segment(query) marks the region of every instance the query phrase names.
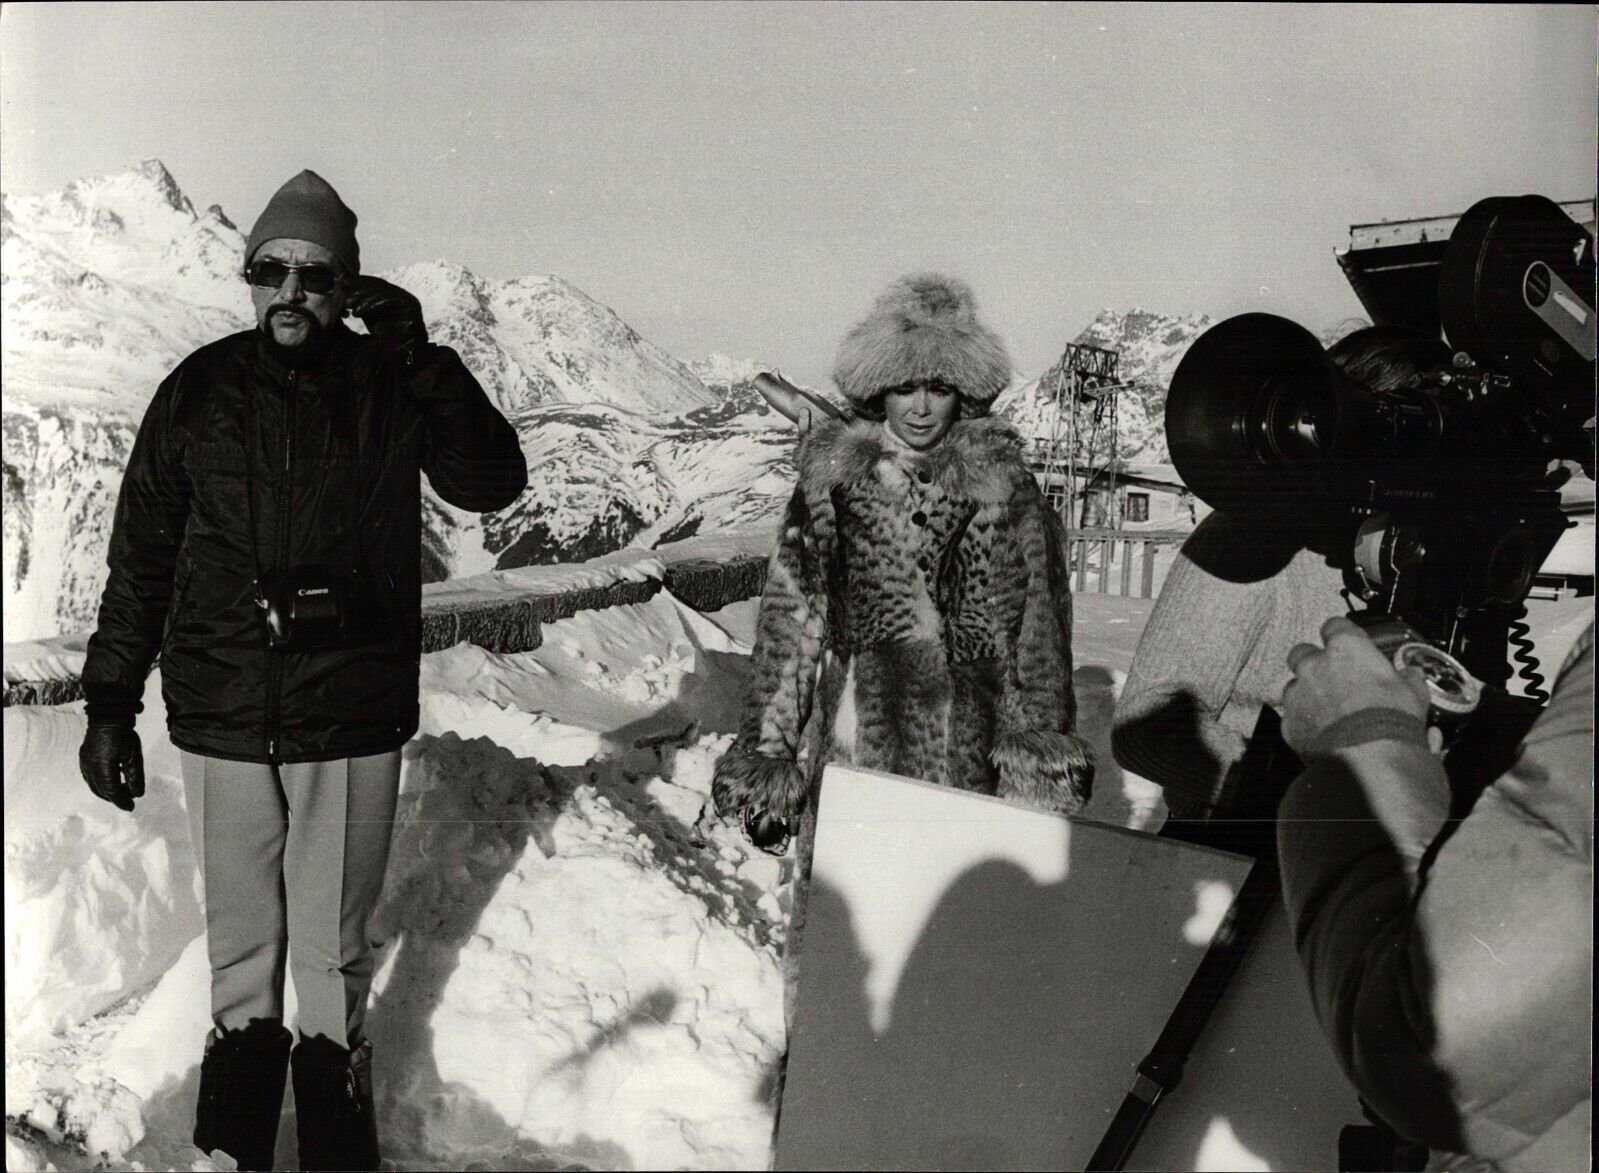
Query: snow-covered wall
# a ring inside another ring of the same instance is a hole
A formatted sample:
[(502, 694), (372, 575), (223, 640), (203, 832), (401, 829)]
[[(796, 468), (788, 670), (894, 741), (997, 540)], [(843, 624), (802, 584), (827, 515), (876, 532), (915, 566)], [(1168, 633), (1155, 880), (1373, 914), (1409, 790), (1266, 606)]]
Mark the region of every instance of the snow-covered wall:
[[(428, 584), (423, 588), (423, 651), (439, 651), (464, 641), (496, 653), (517, 653), (539, 648), (544, 625), (585, 611), (647, 601), (663, 588), (692, 609), (709, 612), (757, 595), (763, 590), (769, 552), (776, 534), (764, 526), (685, 539), (649, 550), (626, 549), (579, 564), (529, 567)], [(82, 699), (80, 678), (88, 636), (81, 634), (5, 644), (4, 704), (58, 704)]]

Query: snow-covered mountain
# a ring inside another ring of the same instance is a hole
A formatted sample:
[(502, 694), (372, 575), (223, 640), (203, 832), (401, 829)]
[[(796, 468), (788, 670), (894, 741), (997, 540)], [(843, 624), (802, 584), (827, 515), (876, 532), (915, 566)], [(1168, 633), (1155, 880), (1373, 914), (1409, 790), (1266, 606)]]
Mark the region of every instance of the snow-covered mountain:
[(691, 411), (716, 399), (687, 366), (639, 335), (608, 309), (558, 276), (523, 277), (505, 281), (484, 281), (459, 265), (431, 262), (405, 266), (383, 276), (412, 292), (422, 301), (432, 340), (456, 349), (507, 414), (545, 403), (598, 403), (645, 415)]
[[(184, 355), (252, 321), (247, 286), (238, 278), (245, 238), (219, 207), (199, 211), (162, 164), (152, 160), (120, 174), (75, 182), (60, 192), (0, 199), (0, 287), (4, 316), (4, 559), (6, 636), (14, 640), (91, 627), (103, 577), (111, 512), (137, 424), (157, 383)], [(604, 306), (556, 275), (490, 281), (446, 262), (428, 262), (382, 274), (418, 295), (433, 339), (458, 350), (494, 400), (519, 428), (534, 476), (529, 492), (510, 509), (486, 519), (427, 498), (424, 565), (429, 580), (536, 562), (576, 560), (625, 546), (748, 521), (774, 509), (793, 436), (748, 385), (754, 365), (720, 357), (707, 361), (708, 379), (638, 334)]]
[[(91, 628), (103, 583), (111, 514), (139, 419), (159, 380), (187, 353), (252, 321), (247, 288), (239, 278), (244, 235), (216, 205), (200, 211), (161, 163), (151, 160), (116, 175), (74, 182), (58, 193), (0, 198), (0, 302), (3, 306), (4, 631), (9, 642)], [(424, 575), (430, 581), (531, 564), (580, 560), (618, 549), (754, 523), (773, 523), (792, 486), (794, 432), (753, 387), (758, 364), (717, 354), (686, 364), (640, 336), (606, 307), (556, 275), (487, 280), (458, 265), (434, 260), (382, 274), (420, 297), (432, 339), (455, 348), (520, 433), (532, 474), (529, 490), (508, 509), (486, 516), (462, 512), (427, 494), (424, 498)], [(1137, 385), (1121, 396), (1119, 419), (1123, 460), (1165, 461), (1162, 413), (1171, 371), (1210, 319), (1202, 314), (1174, 317), (1138, 310), (1102, 312), (1077, 340), (1122, 350), (1121, 376)], [(1005, 392), (997, 408), (1029, 433), (1048, 436), (1053, 406), (1040, 402), (1036, 377)]]
[[(1120, 351), (1119, 374), (1121, 382), (1129, 385), (1118, 395), (1117, 416), (1120, 460), (1144, 463), (1169, 463), (1163, 424), (1165, 399), (1172, 375), (1191, 343), (1213, 323), (1209, 316), (1200, 312), (1176, 317), (1135, 307), (1127, 312), (1103, 309), (1089, 326), (1074, 339), (1075, 343)], [(1053, 435), (1058, 407), (1039, 394), (1042, 375), (1009, 388), (996, 402), (994, 410), (1017, 425), (1024, 434), (1046, 440)]]

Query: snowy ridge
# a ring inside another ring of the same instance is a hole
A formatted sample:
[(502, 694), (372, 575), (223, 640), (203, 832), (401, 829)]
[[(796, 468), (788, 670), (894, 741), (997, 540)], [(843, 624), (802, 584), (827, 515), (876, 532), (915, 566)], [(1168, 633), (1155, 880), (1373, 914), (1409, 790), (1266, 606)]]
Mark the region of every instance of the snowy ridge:
[(690, 361), (687, 365), (696, 377), (707, 387), (724, 390), (738, 384), (751, 382), (755, 376), (768, 368), (752, 361), (736, 359), (720, 353), (714, 353), (704, 358)]
[(634, 412), (654, 413), (687, 411), (714, 401), (714, 397), (685, 365), (640, 336), (612, 312), (559, 277), (523, 277), (500, 284), (491, 303), (502, 326), (503, 345), (513, 354), (547, 372), (559, 398), (568, 403), (603, 402)]
[[(1122, 383), (1131, 385), (1119, 393), (1117, 432), (1121, 459), (1149, 463), (1169, 463), (1164, 431), (1165, 398), (1172, 375), (1191, 343), (1213, 323), (1203, 312), (1176, 317), (1135, 308), (1127, 312), (1103, 309), (1089, 326), (1074, 339), (1075, 343), (1120, 351), (1119, 376)], [(1025, 436), (1049, 440), (1058, 428), (1054, 421), (1059, 409), (1039, 395), (1043, 375), (1004, 391), (995, 404), (994, 411), (1014, 423)]]
[(642, 415), (689, 411), (716, 399), (689, 368), (626, 326), (614, 313), (558, 276), (526, 277), (500, 282), (482, 280), (462, 267), (440, 261), (405, 266), (384, 276), (421, 299), (432, 340), (457, 349), (503, 411), (514, 413), (545, 403), (601, 403)]
[(189, 304), (218, 308), (241, 318), (248, 316), (249, 298), (238, 276), (244, 240), (238, 229), (215, 204), (199, 213), (161, 162), (152, 159), (116, 175), (75, 181), (58, 193), (32, 196), (3, 196), (6, 226), (104, 278), (136, 286), (155, 286)]
[[(238, 277), (244, 236), (217, 206), (199, 212), (161, 163), (151, 160), (118, 175), (78, 181), (53, 194), (2, 197), (3, 278), (5, 625), (8, 641), (91, 627), (104, 577), (111, 513), (136, 426), (157, 384), (185, 354), (252, 321), (247, 289)], [(424, 494), (424, 574), (431, 581), (516, 565), (578, 561), (605, 552), (749, 522), (775, 512), (788, 490), (768, 474), (782, 469), (792, 434), (745, 382), (707, 385), (687, 366), (637, 334), (606, 307), (555, 275), (490, 282), (445, 261), (408, 265), (386, 276), (419, 295), (433, 340), (454, 347), (520, 432), (534, 475), (530, 493), (508, 511), (483, 519)], [(708, 361), (707, 375), (743, 379), (757, 368), (724, 357)], [(67, 517), (68, 527), (37, 525), (43, 517)], [(709, 453), (693, 452), (703, 435)]]

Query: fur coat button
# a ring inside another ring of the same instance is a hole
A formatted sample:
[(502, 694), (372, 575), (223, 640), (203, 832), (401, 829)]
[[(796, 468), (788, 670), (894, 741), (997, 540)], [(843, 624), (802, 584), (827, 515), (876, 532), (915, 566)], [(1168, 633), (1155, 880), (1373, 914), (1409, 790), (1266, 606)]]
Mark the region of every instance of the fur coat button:
[(925, 526), (927, 522), (927, 516), (925, 512), (921, 510), (917, 510), (912, 515), (911, 519), (914, 524), (918, 526)]

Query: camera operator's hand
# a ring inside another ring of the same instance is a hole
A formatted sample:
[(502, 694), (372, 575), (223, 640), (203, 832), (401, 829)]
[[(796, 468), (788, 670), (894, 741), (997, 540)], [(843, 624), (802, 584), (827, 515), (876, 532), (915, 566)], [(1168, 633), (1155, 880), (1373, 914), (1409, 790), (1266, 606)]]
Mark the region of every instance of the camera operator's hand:
[(1320, 631), (1325, 648), (1300, 643), (1288, 652), (1288, 665), (1294, 676), (1282, 695), (1282, 735), (1290, 747), (1303, 758), (1327, 749), (1385, 737), (1424, 738), (1435, 750), (1436, 731), (1425, 731), (1430, 699), (1421, 671), (1409, 668), (1402, 675), (1363, 631), (1346, 617), (1329, 618)]
[(133, 811), (135, 799), (144, 797), (145, 785), (141, 746), (138, 735), (132, 727), (119, 724), (91, 724), (80, 747), (80, 771), (91, 791), (98, 797), (125, 811)]
[(350, 283), (345, 309), (362, 320), (370, 335), (382, 346), (411, 358), (416, 348), (428, 340), (421, 304), (414, 295), (400, 287), (376, 277), (359, 275)]

